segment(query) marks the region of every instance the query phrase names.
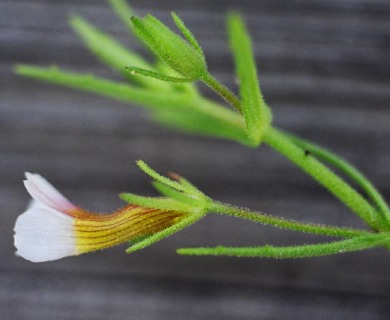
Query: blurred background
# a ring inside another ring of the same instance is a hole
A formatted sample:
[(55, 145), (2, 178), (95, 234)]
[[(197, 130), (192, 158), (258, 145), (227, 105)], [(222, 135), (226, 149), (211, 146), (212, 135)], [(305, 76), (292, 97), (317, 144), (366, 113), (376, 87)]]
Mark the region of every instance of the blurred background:
[[(143, 159), (159, 172), (175, 171), (186, 177), (214, 199), (293, 219), (357, 227), (363, 227), (358, 219), (335, 199), (298, 169), (266, 146), (252, 150), (231, 142), (191, 136), (160, 127), (149, 120), (146, 112), (138, 107), (17, 76), (11, 70), (16, 63), (43, 65), (57, 64), (69, 70), (91, 72), (114, 79), (119, 77), (89, 53), (68, 25), (69, 14), (79, 14), (141, 53), (145, 50), (127, 31), (105, 1), (87, 0), (0, 0), (0, 202), (2, 210), (0, 229), (0, 319), (323, 319), (387, 319), (390, 314), (390, 253), (382, 249), (326, 257), (295, 260), (250, 259), (177, 256), (174, 250), (179, 247), (210, 245), (283, 245), (321, 242), (329, 238), (299, 234), (212, 215), (188, 229), (144, 250), (128, 255), (124, 253), (126, 245), (92, 254), (39, 264), (34, 264), (14, 256), (13, 229), (17, 216), (25, 210), (29, 197), (22, 184), (24, 171), (41, 173), (74, 202), (88, 209), (104, 212), (122, 206), (117, 194), (124, 191), (155, 196), (149, 178), (136, 169), (135, 160)], [(210, 70), (220, 80), (235, 90), (232, 59), (226, 41), (224, 18), (229, 9), (238, 9), (244, 14), (253, 38), (262, 89), (266, 100), (273, 109), (275, 125), (319, 143), (341, 155), (361, 169), (390, 201), (390, 59), (390, 2), (386, 0), (332, 0), (328, 1), (234, 0), (161, 1), (143, 0), (130, 2), (140, 16), (150, 12), (171, 25), (170, 11), (176, 11), (191, 29), (204, 49)], [(200, 86), (206, 95), (214, 96), (207, 88)]]

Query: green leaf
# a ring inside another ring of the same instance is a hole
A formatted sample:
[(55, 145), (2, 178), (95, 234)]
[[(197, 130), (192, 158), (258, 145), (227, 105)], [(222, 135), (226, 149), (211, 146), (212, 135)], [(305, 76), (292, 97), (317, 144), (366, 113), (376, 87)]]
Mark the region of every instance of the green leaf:
[[(74, 30), (80, 37), (91, 51), (93, 53), (102, 61), (107, 65), (129, 77), (129, 76), (127, 72), (125, 72), (125, 66), (130, 65), (135, 65), (141, 68), (153, 69), (153, 66), (140, 56), (134, 52), (125, 47), (109, 35), (104, 33), (84, 19), (74, 15), (70, 20), (70, 24)], [(142, 78), (137, 78), (136, 81), (146, 87), (162, 90), (171, 90), (171, 86), (160, 82)]]
[(51, 67), (47, 68), (24, 65), (18, 65), (15, 69), (18, 74), (29, 77), (93, 93), (123, 101), (139, 104), (153, 109), (152, 117), (157, 121), (165, 125), (185, 132), (205, 135), (219, 137), (236, 141), (245, 144), (249, 142), (247, 138), (239, 115), (219, 105), (203, 99), (196, 100), (186, 92), (182, 93), (178, 92), (168, 93), (136, 88), (126, 83), (112, 81), (97, 77), (91, 74), (82, 74), (64, 71), (56, 67)]
[(348, 252), (361, 250), (384, 245), (390, 241), (390, 237), (389, 234), (374, 234), (372, 235), (362, 236), (340, 241), (338, 241), (327, 243), (304, 245), (295, 246), (277, 247), (269, 245), (258, 247), (228, 247), (220, 246), (212, 248), (182, 248), (177, 250), (177, 253), (184, 255), (201, 255), (245, 257), (278, 258), (278, 259), (291, 258), (298, 258), (315, 257)]
[(245, 118), (248, 135), (254, 144), (260, 144), (264, 133), (270, 125), (272, 118), (271, 112), (265, 103), (262, 97), (258, 81), (255, 61), (252, 48), (251, 40), (241, 17), (237, 14), (231, 13), (228, 17), (228, 31), (230, 44), (233, 54), (236, 67), (236, 71), (240, 82), (240, 94), (242, 106), (242, 111)]
[(89, 92), (123, 101), (135, 103), (152, 108), (183, 108), (191, 102), (191, 98), (184, 94), (176, 94), (137, 88), (125, 83), (112, 81), (97, 77), (91, 74), (82, 74), (64, 71), (54, 67), (44, 68), (25, 65), (17, 65), (15, 70), (18, 74), (29, 77)]

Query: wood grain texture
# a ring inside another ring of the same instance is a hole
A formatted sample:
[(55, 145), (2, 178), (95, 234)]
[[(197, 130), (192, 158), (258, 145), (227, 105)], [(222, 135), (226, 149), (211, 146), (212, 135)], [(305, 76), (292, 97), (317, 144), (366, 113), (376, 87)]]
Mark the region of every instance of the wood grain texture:
[[(80, 14), (142, 53), (144, 49), (132, 38), (103, 1), (82, 0), (40, 1), (0, 0), (0, 202), (3, 209), (0, 231), (0, 319), (9, 319), (353, 319), (387, 319), (390, 314), (390, 253), (381, 249), (322, 258), (286, 261), (220, 258), (178, 257), (173, 250), (180, 246), (282, 244), (317, 242), (328, 238), (301, 235), (216, 216), (208, 217), (195, 226), (143, 251), (126, 256), (123, 247), (45, 264), (32, 264), (13, 256), (13, 226), (16, 218), (25, 208), (29, 198), (21, 183), (24, 171), (40, 172), (75, 202), (90, 209), (104, 211), (121, 206), (116, 194), (125, 191), (148, 195), (154, 194), (147, 178), (137, 170), (134, 161), (141, 158), (161, 172), (176, 171), (191, 180), (209, 195), (219, 200), (295, 219), (360, 227), (359, 220), (309, 178), (267, 147), (251, 150), (229, 142), (184, 135), (152, 124), (140, 108), (19, 77), (12, 73), (14, 63), (45, 65), (55, 63), (70, 70), (89, 71), (113, 78), (118, 77), (97, 61), (84, 47), (68, 26), (67, 17), (72, 13)], [(170, 11), (175, 10), (192, 30), (204, 48), (212, 73), (234, 89), (233, 65), (225, 38), (224, 15), (231, 8), (239, 9), (245, 16), (253, 36), (262, 89), (274, 112), (276, 125), (318, 142), (339, 153), (367, 174), (389, 200), (390, 196), (390, 108), (390, 2), (385, 0), (299, 1), (264, 0), (214, 1), (143, 0), (131, 2), (140, 15), (150, 12), (168, 23)]]

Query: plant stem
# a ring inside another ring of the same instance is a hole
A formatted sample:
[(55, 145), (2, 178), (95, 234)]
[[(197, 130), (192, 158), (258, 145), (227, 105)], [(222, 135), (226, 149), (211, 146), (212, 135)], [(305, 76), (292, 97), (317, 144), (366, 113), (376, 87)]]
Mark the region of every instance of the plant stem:
[(290, 160), (307, 173), (312, 176), (315, 180), (326, 188), (335, 196), (367, 223), (370, 227), (377, 231), (380, 230), (380, 225), (374, 217), (374, 208), (354, 189), (342, 179), (324, 165), (309, 154), (303, 149), (297, 145), (284, 134), (280, 131), (272, 127), (267, 130), (264, 136), (264, 142)]
[(328, 255), (356, 251), (370, 248), (380, 246), (389, 241), (390, 237), (389, 233), (382, 233), (380, 234), (374, 234), (357, 237), (350, 239), (335, 242), (305, 245), (281, 247), (276, 247), (268, 245), (260, 247), (225, 247), (221, 246), (213, 248), (182, 248), (177, 250), (177, 253), (187, 255), (203, 255), (247, 257), (281, 258), (299, 258), (323, 256)]
[(201, 80), (206, 84), (218, 94), (228, 103), (234, 107), (238, 112), (242, 113), (242, 110), (241, 103), (238, 97), (229, 89), (210, 74), (208, 73), (207, 73), (202, 76)]
[(314, 155), (320, 159), (328, 163), (341, 171), (360, 187), (366, 194), (372, 202), (379, 210), (388, 226), (390, 226), (390, 210), (387, 204), (384, 200), (382, 196), (372, 183), (359, 171), (357, 169), (340, 157), (325, 149), (315, 144), (303, 139), (293, 135), (287, 134), (292, 141), (301, 147), (307, 150)]
[(228, 215), (263, 224), (296, 231), (300, 231), (308, 233), (346, 238), (360, 236), (369, 234), (371, 233), (367, 231), (340, 227), (336, 227), (317, 224), (306, 223), (289, 220), (258, 212), (251, 211), (246, 209), (236, 207), (216, 201), (212, 201), (208, 208), (209, 211)]

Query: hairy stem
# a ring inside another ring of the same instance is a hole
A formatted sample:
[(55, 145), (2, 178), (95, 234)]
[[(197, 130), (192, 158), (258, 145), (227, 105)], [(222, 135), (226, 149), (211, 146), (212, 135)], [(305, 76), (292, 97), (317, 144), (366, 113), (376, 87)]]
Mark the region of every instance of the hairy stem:
[(177, 253), (184, 255), (203, 255), (224, 256), (247, 257), (280, 258), (278, 259), (289, 258), (301, 258), (323, 256), (328, 255), (362, 250), (383, 245), (390, 240), (390, 235), (385, 233), (380, 234), (374, 234), (357, 237), (350, 239), (335, 242), (305, 245), (281, 247), (276, 247), (268, 245), (259, 247), (225, 247), (221, 246), (213, 248), (182, 248), (177, 250)]
[(236, 207), (219, 202), (215, 201), (210, 204), (209, 211), (224, 214), (255, 222), (291, 230), (315, 234), (347, 238), (371, 234), (368, 231), (339, 227), (293, 221), (258, 212), (251, 211), (246, 209)]
[(231, 105), (238, 111), (242, 114), (242, 108), (241, 103), (239, 99), (233, 92), (211, 75), (211, 74), (207, 73), (202, 76), (201, 80), (206, 84), (218, 94), (227, 102)]
[(273, 128), (269, 128), (265, 134), (264, 138), (264, 142), (287, 158), (315, 179), (319, 183), (329, 190), (333, 195), (341, 201), (367, 223), (372, 228), (375, 230), (380, 230), (380, 224), (375, 217), (375, 209), (354, 189), (342, 179), (320, 162), (309, 154), (302, 148), (289, 139), (286, 135), (277, 129)]
[(340, 157), (329, 151), (315, 144), (308, 141), (292, 135), (288, 134), (291, 140), (321, 160), (333, 166), (342, 172), (360, 187), (365, 193), (370, 200), (377, 208), (382, 215), (387, 225), (390, 226), (390, 210), (387, 204), (380, 193), (370, 181), (357, 169), (346, 161)]

